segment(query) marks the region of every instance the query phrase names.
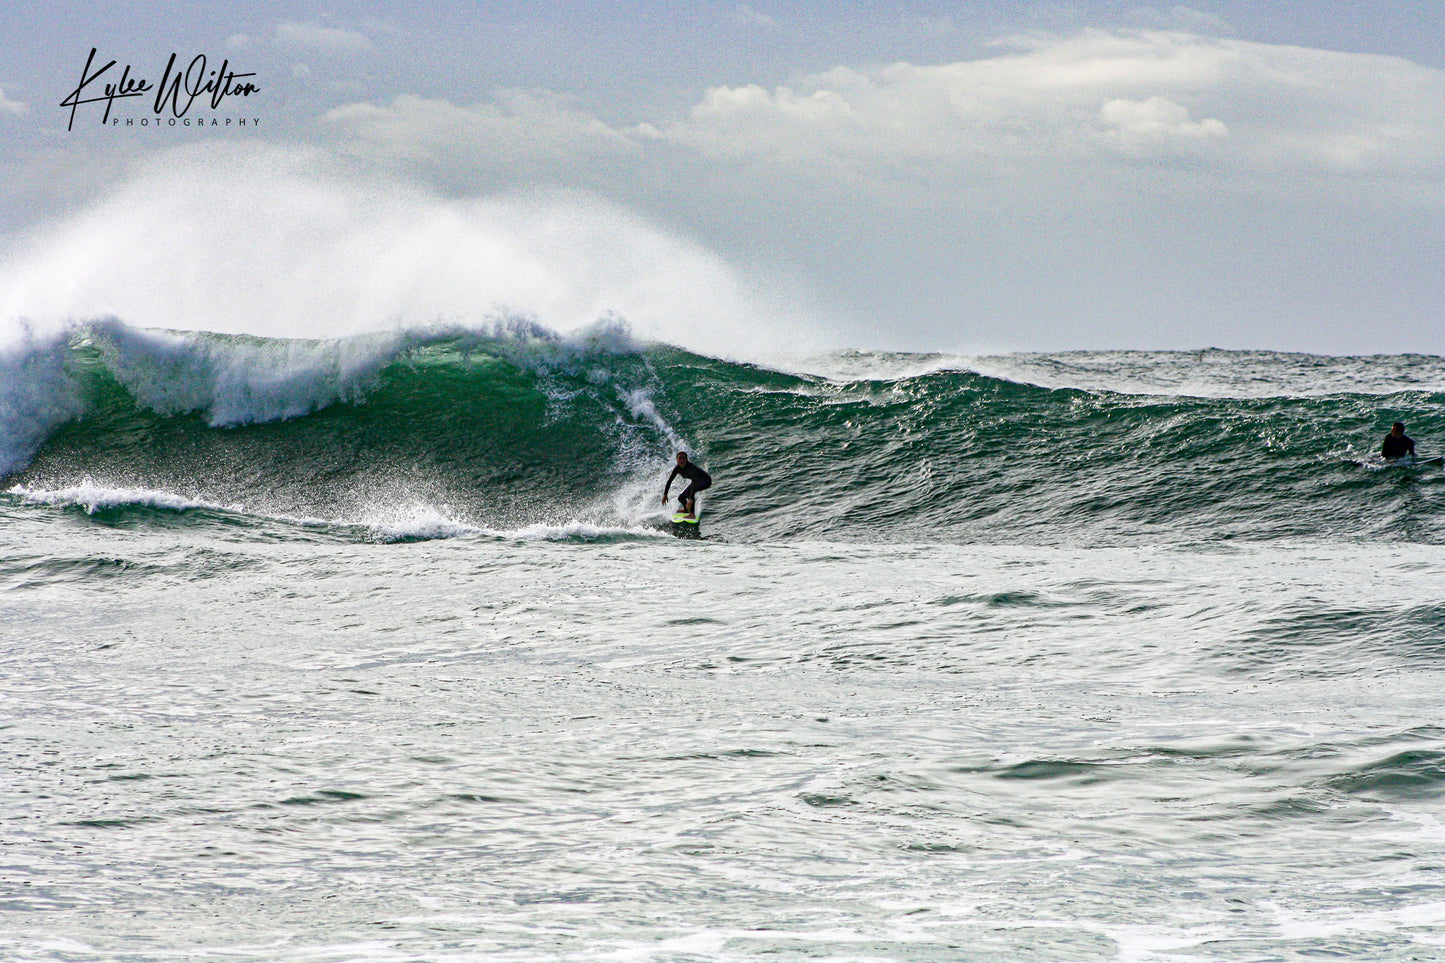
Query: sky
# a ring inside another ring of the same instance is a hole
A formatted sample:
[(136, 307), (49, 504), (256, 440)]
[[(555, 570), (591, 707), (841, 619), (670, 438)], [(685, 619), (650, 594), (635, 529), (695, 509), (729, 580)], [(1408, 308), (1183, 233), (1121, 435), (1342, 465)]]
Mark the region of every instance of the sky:
[[(342, 3), (6, 3), (0, 13), (0, 238), (0, 327), (40, 326), (114, 315), (133, 325), (313, 337), (520, 313), (562, 332), (621, 318), (638, 334), (718, 354), (842, 349), (975, 353), (1088, 349), (1267, 349), (1332, 354), (1445, 353), (1445, 3), (1223, 0), (1185, 5), (1114, 2), (896, 3)], [(199, 80), (227, 70), (253, 92), (156, 98), (188, 66)], [(126, 69), (152, 86), (137, 96), (96, 99)], [(109, 71), (80, 84), (91, 48)]]

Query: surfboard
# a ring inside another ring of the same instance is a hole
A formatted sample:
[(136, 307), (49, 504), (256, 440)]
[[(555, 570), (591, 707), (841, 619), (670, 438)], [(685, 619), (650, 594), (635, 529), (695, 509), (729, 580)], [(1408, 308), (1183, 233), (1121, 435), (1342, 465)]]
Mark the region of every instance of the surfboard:
[(701, 504), (700, 500), (694, 503), (695, 514), (689, 515), (679, 512), (674, 514), (671, 519), (672, 533), (678, 538), (696, 539), (701, 538), (699, 520), (701, 513)]
[(1361, 467), (1380, 468), (1406, 468), (1445, 465), (1445, 456), (1439, 456), (1423, 459), (1419, 458), (1405, 457), (1393, 459), (1385, 459), (1377, 456), (1369, 460), (1346, 460), (1345, 464)]

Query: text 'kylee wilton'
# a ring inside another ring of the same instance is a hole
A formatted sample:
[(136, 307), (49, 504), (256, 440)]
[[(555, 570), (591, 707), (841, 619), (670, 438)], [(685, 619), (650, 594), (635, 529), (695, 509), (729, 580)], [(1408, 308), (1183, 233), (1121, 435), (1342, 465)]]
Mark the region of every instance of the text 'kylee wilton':
[(71, 108), (68, 130), (73, 128), (77, 108), (84, 104), (105, 102), (101, 124), (115, 126), (110, 115), (118, 100), (141, 97), (154, 92), (153, 111), (156, 115), (170, 113), (173, 119), (184, 119), (199, 98), (206, 97), (212, 110), (219, 109), (227, 98), (248, 97), (260, 92), (258, 85), (246, 79), (257, 75), (253, 72), (242, 73), (230, 69), (229, 60), (223, 59), (219, 68), (208, 71), (208, 61), (203, 53), (194, 57), (182, 73), (176, 70), (177, 54), (172, 53), (158, 85), (143, 77), (132, 75), (132, 66), (127, 63), (112, 83), (101, 79), (119, 62), (113, 59), (92, 71), (99, 48), (92, 48), (81, 72), (80, 82), (59, 105)]

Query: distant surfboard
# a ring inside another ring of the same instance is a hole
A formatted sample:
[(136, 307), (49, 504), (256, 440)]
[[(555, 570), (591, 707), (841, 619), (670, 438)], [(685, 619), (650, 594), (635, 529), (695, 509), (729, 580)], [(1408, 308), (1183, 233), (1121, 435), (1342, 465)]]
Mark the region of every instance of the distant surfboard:
[(1345, 464), (1361, 467), (1378, 468), (1406, 468), (1445, 465), (1445, 456), (1439, 456), (1428, 458), (1418, 458), (1410, 456), (1392, 459), (1386, 459), (1375, 455), (1373, 459), (1361, 460), (1345, 460)]

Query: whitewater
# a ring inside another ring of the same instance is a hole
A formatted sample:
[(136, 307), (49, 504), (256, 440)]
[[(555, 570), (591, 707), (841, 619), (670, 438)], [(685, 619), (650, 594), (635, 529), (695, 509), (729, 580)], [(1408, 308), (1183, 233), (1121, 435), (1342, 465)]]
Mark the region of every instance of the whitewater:
[[(18, 334), (0, 352), (0, 580), (3, 869), (0, 957), (18, 960), (466, 961), (747, 959), (1096, 961), (1423, 960), (1445, 955), (1445, 717), (1440, 709), (1445, 470), (1371, 461), (1391, 421), (1405, 420), (1425, 456), (1445, 448), (1445, 358), (1337, 358), (1265, 352), (1080, 352), (971, 356), (845, 351), (746, 363), (639, 336), (615, 315), (561, 334), (534, 317), (499, 314), (483, 324), (439, 323), (307, 340), (173, 329), (107, 315)], [(679, 448), (713, 474), (698, 542), (672, 538), (660, 487)]]

